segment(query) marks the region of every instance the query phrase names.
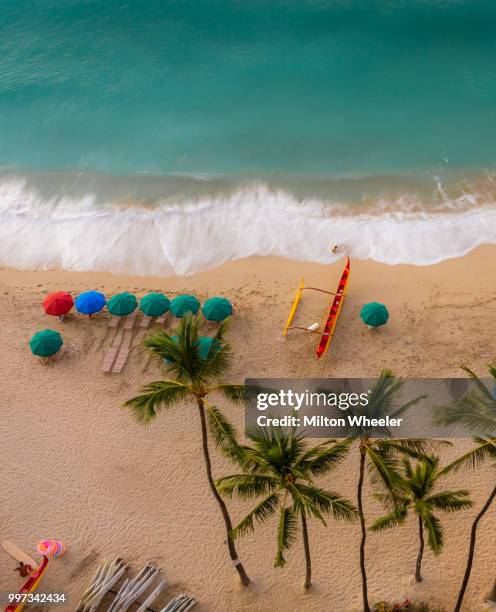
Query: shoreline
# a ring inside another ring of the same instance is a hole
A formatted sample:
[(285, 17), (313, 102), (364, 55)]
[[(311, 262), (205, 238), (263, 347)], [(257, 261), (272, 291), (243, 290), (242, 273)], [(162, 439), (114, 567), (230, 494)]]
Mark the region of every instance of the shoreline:
[[(110, 295), (126, 288), (140, 296), (150, 290), (163, 290), (166, 294), (195, 293), (200, 299), (221, 294), (233, 300), (235, 311), (228, 334), (235, 355), (228, 382), (240, 382), (246, 377), (305, 377), (376, 376), (382, 368), (391, 368), (396, 375), (424, 377), (462, 376), (460, 365), (464, 363), (483, 376), (486, 363), (493, 360), (496, 335), (496, 247), (483, 246), (464, 257), (429, 266), (387, 265), (352, 259), (349, 290), (330, 350), (322, 360), (314, 360), (315, 336), (295, 333), (282, 340), (281, 332), (301, 276), (311, 285), (334, 291), (343, 263), (327, 265), (258, 257), (230, 263), (190, 277), (138, 277), (96, 273), (54, 271), (34, 272), (0, 269), (0, 341), (7, 356), (0, 367), (3, 384), (3, 420), (0, 491), (4, 501), (0, 513), (4, 538), (14, 541), (30, 554), (39, 538), (54, 537), (67, 543), (67, 555), (54, 562), (41, 590), (58, 592), (62, 583), (70, 598), (68, 609), (73, 609), (101, 559), (122, 556), (137, 571), (150, 559), (163, 567), (169, 584), (166, 599), (183, 590), (199, 599), (198, 611), (235, 610), (242, 612), (288, 608), (352, 612), (360, 609), (360, 585), (356, 526), (331, 521), (327, 530), (313, 522), (310, 526), (315, 585), (309, 594), (301, 590), (303, 563), (299, 540), (290, 552), (285, 570), (274, 570), (275, 525), (271, 522), (239, 541), (239, 554), (256, 584), (244, 592), (236, 581), (224, 547), (225, 535), (205, 478), (196, 412), (187, 404), (163, 412), (150, 427), (139, 426), (121, 405), (145, 383), (160, 376), (154, 366), (148, 368), (137, 339), (122, 375), (105, 376), (101, 371), (107, 315), (90, 319), (75, 315), (62, 322), (44, 314), (40, 301), (49, 291), (99, 289)], [(432, 600), (451, 607), (463, 573), (470, 521), (486, 497), (493, 478), (488, 465), (479, 471), (456, 474), (445, 481), (448, 488), (468, 485), (475, 503), (474, 510), (442, 518), (446, 531), (446, 548), (439, 557), (425, 553), (425, 582), (418, 586), (411, 583), (416, 551), (416, 531), (413, 522), (383, 534), (370, 534), (367, 546), (371, 601), (404, 597)], [(493, 517), (489, 516), (481, 523), (477, 556), (466, 600), (467, 610), (480, 610), (491, 582), (486, 570), (496, 543)], [(58, 330), (75, 349), (73, 356), (45, 368), (29, 352), (27, 342), (34, 332), (47, 326)], [(336, 473), (318, 482), (353, 499), (358, 471), (353, 452)], [(364, 302), (375, 300), (386, 303), (391, 315), (387, 326), (370, 333), (357, 314)], [(330, 296), (308, 293), (296, 313), (300, 324), (323, 322)], [(16, 583), (10, 560), (3, 554), (0, 558), (0, 591), (6, 592)], [(218, 402), (240, 432), (244, 427), (244, 411)], [(471, 445), (463, 439), (442, 453), (446, 461)], [(215, 453), (214, 474), (220, 477), (233, 468)], [(378, 515), (379, 510), (367, 487), (366, 510), (370, 521)], [(248, 507), (240, 501), (228, 501), (235, 521)]]
[(0, 182), (0, 261), (4, 266), (25, 269), (105, 270), (124, 275), (187, 275), (253, 256), (271, 256), (306, 262), (331, 263), (340, 259), (329, 252), (337, 243), (353, 258), (391, 264), (430, 265), (461, 256), (483, 244), (496, 245), (496, 191), (493, 176), (488, 174), (451, 189), (433, 176), (429, 188), (393, 185), (388, 189), (380, 185), (364, 186), (315, 186), (315, 193), (299, 193), (296, 188), (272, 186), (259, 182), (209, 189), (200, 181), (200, 191), (195, 187), (186, 188), (175, 180), (168, 190), (139, 194), (127, 187), (116, 192), (107, 185), (100, 194), (94, 186), (64, 185), (58, 189), (49, 182), (40, 189), (20, 179)]

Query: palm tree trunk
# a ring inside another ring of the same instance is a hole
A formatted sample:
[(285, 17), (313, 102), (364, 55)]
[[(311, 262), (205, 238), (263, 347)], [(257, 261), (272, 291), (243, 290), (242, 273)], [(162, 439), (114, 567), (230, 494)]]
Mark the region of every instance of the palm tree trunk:
[(424, 551), (424, 541), (423, 520), (419, 515), (418, 519), (419, 523), (419, 540), (420, 544), (416, 563), (416, 567), (415, 578), (416, 582), (422, 582), (421, 568), (423, 555)]
[(311, 586), (312, 570), (311, 565), (310, 548), (309, 544), (307, 524), (305, 514), (302, 509), (301, 517), (303, 538), (306, 566), (306, 575), (304, 585), (304, 587), (307, 591)]
[(361, 530), (360, 553), (360, 567), (362, 579), (362, 591), (364, 612), (370, 612), (370, 608), (368, 600), (368, 595), (367, 578), (365, 560), (365, 551), (366, 537), (367, 533), (366, 529), (362, 498), (366, 455), (362, 445), (360, 445), (360, 468), (357, 492), (357, 503)]
[(470, 577), (475, 551), (476, 540), (478, 524), (493, 502), (496, 497), (496, 486), (492, 491), (486, 502), (474, 520), (472, 525), (470, 538), (469, 551), (465, 573), (454, 611), (455, 612), (460, 612), (465, 593)]
[(204, 403), (202, 399), (198, 399), (198, 406), (201, 423), (203, 450), (204, 457), (208, 481), (211, 491), (219, 506), (225, 523), (227, 538), (227, 544), (230, 557), (239, 576), (243, 585), (248, 587), (250, 580), (245, 570), (243, 565), (239, 559), (237, 553), (232, 535), (232, 522), (225, 503), (216, 488), (212, 474), (211, 462), (208, 445), (207, 425), (205, 415)]

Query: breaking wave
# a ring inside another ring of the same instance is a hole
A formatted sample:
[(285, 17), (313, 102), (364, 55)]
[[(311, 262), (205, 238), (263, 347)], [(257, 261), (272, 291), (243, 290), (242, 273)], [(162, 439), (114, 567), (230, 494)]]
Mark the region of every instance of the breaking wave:
[(26, 269), (62, 269), (84, 271), (94, 270), (144, 275), (186, 275), (233, 260), (256, 255), (271, 255), (292, 259), (326, 263), (341, 257), (330, 253), (330, 247), (339, 243), (351, 257), (393, 264), (405, 263), (427, 265), (464, 254), (481, 244), (496, 243), (496, 209), (492, 176), (466, 184), (450, 194), (439, 177), (430, 178), (432, 188), (428, 198), (415, 192), (383, 194), (344, 200), (336, 198), (297, 195), (293, 190), (258, 181), (221, 188), (216, 184), (201, 188), (199, 192), (176, 185), (166, 196), (161, 197), (162, 186), (157, 184), (153, 197), (124, 196), (110, 197), (111, 188), (91, 190), (87, 183), (78, 190), (65, 190), (59, 179), (58, 188), (46, 189), (55, 182), (48, 178), (37, 185), (32, 177), (4, 176), (0, 178), (0, 263), (5, 266)]

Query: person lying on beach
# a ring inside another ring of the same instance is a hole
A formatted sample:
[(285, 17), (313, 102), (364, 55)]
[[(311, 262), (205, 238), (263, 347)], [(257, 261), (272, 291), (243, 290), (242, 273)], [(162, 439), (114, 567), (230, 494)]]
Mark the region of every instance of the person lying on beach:
[(30, 575), (33, 570), (30, 565), (26, 565), (21, 560), (18, 565), (14, 570), (19, 572), (20, 577), (26, 577)]

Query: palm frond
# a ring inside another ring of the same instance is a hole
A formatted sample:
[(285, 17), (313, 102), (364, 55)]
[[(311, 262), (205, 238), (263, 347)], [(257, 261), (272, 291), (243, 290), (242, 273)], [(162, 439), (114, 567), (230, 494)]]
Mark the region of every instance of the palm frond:
[(220, 384), (215, 387), (215, 390), (220, 392), (226, 399), (232, 403), (240, 405), (245, 405), (247, 398), (247, 390), (245, 385), (227, 384)]
[(327, 441), (317, 445), (306, 451), (296, 463), (295, 466), (303, 471), (307, 470), (314, 476), (320, 475), (326, 473), (338, 465), (346, 456), (353, 441), (352, 439), (346, 439), (338, 442)]
[[(482, 396), (491, 403), (496, 404), (496, 400), (492, 392), (472, 370), (466, 366), (462, 366), (462, 368), (469, 376)], [(496, 378), (496, 367), (489, 365), (488, 370), (495, 380)]]
[(280, 483), (275, 477), (258, 474), (237, 474), (229, 476), (223, 477), (216, 481), (216, 486), (219, 492), (229, 497), (236, 495), (243, 499), (247, 499), (274, 492), (280, 487)]
[(306, 502), (317, 508), (320, 513), (330, 514), (336, 519), (349, 521), (353, 522), (357, 519), (358, 513), (354, 505), (348, 500), (335, 492), (322, 489), (313, 485), (309, 486), (308, 485), (298, 484), (296, 487)]
[(392, 452), (415, 459), (420, 460), (424, 459), (432, 450), (438, 446), (451, 446), (452, 442), (441, 440), (430, 440), (418, 438), (408, 438), (403, 439), (391, 439), (377, 440), (376, 444), (382, 453)]
[[(445, 406), (436, 407), (435, 418), (440, 425), (457, 425), (462, 428), (476, 434), (488, 437), (496, 437), (496, 398), (491, 390), (469, 367), (463, 366), (463, 370), (468, 374), (472, 382), (472, 387), (460, 398)], [(496, 370), (495, 366), (488, 366), (490, 374), (494, 377)]]
[(393, 493), (396, 488), (400, 479), (400, 470), (401, 464), (397, 455), (389, 452), (384, 452), (382, 448), (373, 443), (365, 445), (365, 450), (368, 461), (368, 468), (371, 480), (373, 484), (380, 482), (384, 485), (386, 489)]
[(227, 319), (220, 324), (214, 337), (213, 338), (212, 347), (207, 356), (201, 360), (200, 373), (201, 378), (205, 381), (215, 380), (221, 378), (230, 367), (232, 360), (232, 351), (230, 345), (225, 338), (225, 334), (229, 325), (229, 321)]
[(477, 446), (468, 452), (456, 459), (441, 470), (441, 474), (446, 474), (450, 472), (458, 472), (460, 469), (468, 467), (474, 469), (476, 469), (487, 460), (496, 458), (496, 438), (488, 438), (488, 439), (477, 437), (474, 440)]
[(408, 505), (410, 499), (406, 496), (406, 492), (403, 492), (399, 486), (393, 493), (386, 489), (386, 492), (374, 492), (372, 496), (380, 502), (381, 502), (385, 509), (391, 511), (399, 506)]
[(221, 378), (231, 366), (232, 360), (232, 351), (229, 344), (220, 344), (218, 340), (213, 339), (212, 347), (207, 356), (207, 357), (202, 360), (201, 369), (201, 373), (202, 379), (208, 382), (214, 380)]
[(405, 522), (408, 512), (406, 506), (401, 506), (395, 508), (389, 513), (375, 520), (369, 528), (372, 531), (376, 532), (401, 525)]
[(428, 535), (428, 543), (432, 551), (436, 554), (440, 553), (444, 542), (443, 537), (443, 531), (439, 520), (430, 512), (427, 512), (422, 515), (422, 519), (423, 523)]
[(291, 507), (282, 507), (280, 511), (280, 516), (277, 533), (277, 551), (274, 566), (280, 568), (286, 564), (286, 560), (284, 557), (284, 552), (289, 549), (296, 539), (298, 526), (297, 518)]
[(496, 413), (481, 398), (478, 394), (469, 392), (458, 401), (446, 406), (436, 407), (434, 411), (435, 419), (438, 424), (448, 426), (453, 425), (457, 425), (460, 430), (478, 434), (494, 436), (496, 433)]
[(140, 394), (126, 401), (124, 406), (131, 408), (138, 421), (143, 423), (147, 423), (157, 416), (159, 411), (177, 404), (185, 399), (191, 391), (188, 386), (179, 382), (170, 380), (164, 380), (149, 383), (143, 387)]
[(143, 345), (150, 352), (152, 356), (159, 359), (164, 362), (168, 362), (168, 360), (179, 360), (181, 356), (181, 352), (178, 343), (174, 341), (173, 337), (167, 333), (162, 329), (153, 329), (143, 341)]
[(473, 502), (469, 499), (469, 492), (466, 490), (458, 490), (454, 491), (444, 491), (430, 496), (425, 499), (425, 503), (432, 509), (440, 510), (444, 512), (455, 512), (461, 510), (467, 509), (473, 506)]
[[(366, 406), (361, 406), (358, 408), (349, 407), (348, 412), (350, 416), (365, 416), (369, 419), (380, 419), (387, 416), (395, 418), (403, 414), (422, 399), (425, 397), (420, 396), (405, 403), (403, 399), (403, 394), (402, 390), (404, 382), (401, 378), (395, 377), (390, 370), (383, 370), (368, 395), (368, 402)], [(393, 434), (391, 428), (384, 426), (375, 426), (364, 424), (359, 426), (350, 424), (345, 429), (345, 435), (354, 439), (361, 438), (393, 438)]]
[(237, 526), (232, 530), (232, 534), (235, 539), (249, 532), (254, 532), (254, 520), (261, 524), (274, 514), (279, 504), (280, 497), (278, 493), (272, 493), (262, 500), (243, 520), (239, 522)]
[(214, 406), (206, 405), (207, 417), (210, 431), (211, 431), (216, 447), (224, 445), (237, 445), (237, 435), (234, 427), (218, 408)]
[(327, 526), (323, 513), (320, 510), (317, 504), (311, 499), (305, 496), (301, 490), (300, 492), (300, 485), (293, 485), (288, 485), (288, 489), (291, 494), (293, 501), (293, 507), (295, 514), (302, 515), (308, 515), (320, 521), (325, 526)]
[(401, 405), (396, 407), (390, 414), (391, 418), (398, 418), (406, 412), (412, 407), (418, 403), (422, 400), (427, 398), (427, 395), (421, 395)]
[(236, 431), (234, 427), (221, 411), (217, 408), (206, 403), (206, 411), (209, 430), (214, 440), (215, 447), (223, 453), (228, 458), (232, 461), (243, 467), (246, 463), (246, 457), (242, 446), (238, 443)]

